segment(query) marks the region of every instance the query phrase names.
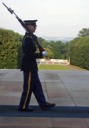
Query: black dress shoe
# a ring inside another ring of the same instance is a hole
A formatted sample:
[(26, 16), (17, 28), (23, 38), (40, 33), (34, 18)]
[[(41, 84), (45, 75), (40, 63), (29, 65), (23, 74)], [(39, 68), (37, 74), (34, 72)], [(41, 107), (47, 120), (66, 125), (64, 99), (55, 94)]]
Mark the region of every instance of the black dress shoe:
[(41, 106), (42, 111), (43, 110), (47, 110), (51, 108), (56, 106), (56, 104), (52, 103), (47, 103), (43, 106)]
[(19, 108), (18, 111), (23, 112), (29, 112), (34, 111), (33, 108), (29, 107), (27, 108), (23, 108), (25, 109)]

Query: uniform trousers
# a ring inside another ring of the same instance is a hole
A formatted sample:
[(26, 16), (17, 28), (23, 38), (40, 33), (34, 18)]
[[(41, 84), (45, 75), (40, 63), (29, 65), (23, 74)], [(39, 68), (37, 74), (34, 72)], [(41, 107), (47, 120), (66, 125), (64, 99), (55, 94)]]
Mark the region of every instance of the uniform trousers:
[(44, 106), (46, 103), (46, 101), (43, 91), (40, 80), (38, 75), (38, 71), (33, 72), (31, 71), (23, 71), (24, 82), (23, 83), (23, 90), (19, 106), (19, 108), (23, 109), (28, 108), (31, 98), (32, 92), (33, 92), (37, 100), (39, 105), (40, 105), (40, 107)]

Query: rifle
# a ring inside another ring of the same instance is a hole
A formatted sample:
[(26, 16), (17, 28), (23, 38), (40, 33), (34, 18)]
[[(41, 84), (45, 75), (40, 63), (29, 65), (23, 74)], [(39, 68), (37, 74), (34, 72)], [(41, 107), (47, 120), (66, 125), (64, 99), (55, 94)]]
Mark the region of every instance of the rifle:
[(15, 15), (16, 19), (18, 20), (25, 30), (29, 32), (32, 36), (38, 47), (40, 52), (45, 51), (43, 47), (39, 44), (37, 37), (37, 36), (32, 33), (31, 34), (31, 30), (30, 32), (29, 30), (25, 24), (24, 21), (23, 21), (18, 17), (14, 11), (15, 10), (11, 10), (13, 9), (7, 7), (4, 3), (2, 3), (7, 9), (10, 13)]

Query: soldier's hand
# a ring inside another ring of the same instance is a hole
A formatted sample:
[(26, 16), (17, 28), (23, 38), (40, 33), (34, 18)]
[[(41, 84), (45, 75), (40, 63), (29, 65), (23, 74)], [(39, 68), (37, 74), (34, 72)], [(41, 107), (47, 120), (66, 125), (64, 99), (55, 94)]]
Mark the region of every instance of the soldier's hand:
[(47, 51), (43, 51), (42, 53), (44, 57), (45, 56), (47, 55)]

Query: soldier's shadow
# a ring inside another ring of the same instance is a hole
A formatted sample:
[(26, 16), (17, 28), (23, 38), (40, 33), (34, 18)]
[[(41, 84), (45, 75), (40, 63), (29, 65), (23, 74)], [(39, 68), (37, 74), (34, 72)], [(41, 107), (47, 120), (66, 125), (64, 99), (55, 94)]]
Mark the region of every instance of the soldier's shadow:
[(57, 118), (61, 117), (65, 118), (63, 117), (70, 118), (68, 117), (75, 118), (89, 118), (89, 107), (81, 106), (75, 107), (77, 106), (57, 106), (51, 109), (44, 111), (41, 110), (39, 106), (32, 106), (34, 110), (33, 112), (18, 112), (18, 106), (12, 105), (0, 105), (0, 116), (11, 117), (51, 117), (51, 118), (53, 117)]

